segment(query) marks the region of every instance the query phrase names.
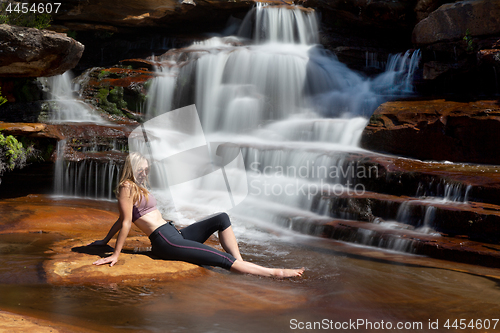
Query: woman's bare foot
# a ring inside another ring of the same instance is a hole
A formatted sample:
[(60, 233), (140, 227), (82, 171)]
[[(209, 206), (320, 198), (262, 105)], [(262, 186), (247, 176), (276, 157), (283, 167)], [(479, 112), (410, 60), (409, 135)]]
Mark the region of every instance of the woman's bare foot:
[(291, 277), (302, 276), (302, 275), (305, 270), (305, 268), (303, 267), (299, 269), (275, 269), (274, 272), (273, 276), (275, 276), (281, 278), (286, 278)]

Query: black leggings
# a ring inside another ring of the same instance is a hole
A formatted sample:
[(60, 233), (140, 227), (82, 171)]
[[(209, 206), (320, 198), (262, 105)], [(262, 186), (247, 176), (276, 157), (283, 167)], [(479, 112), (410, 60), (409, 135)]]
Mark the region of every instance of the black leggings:
[(210, 216), (187, 227), (179, 231), (174, 227), (172, 223), (167, 223), (159, 227), (149, 236), (152, 246), (152, 250), (155, 255), (163, 259), (183, 261), (199, 265), (218, 266), (229, 270), (236, 259), (229, 253), (223, 252), (203, 244), (215, 231), (223, 231), (231, 225), (228, 215), (225, 213), (219, 213)]

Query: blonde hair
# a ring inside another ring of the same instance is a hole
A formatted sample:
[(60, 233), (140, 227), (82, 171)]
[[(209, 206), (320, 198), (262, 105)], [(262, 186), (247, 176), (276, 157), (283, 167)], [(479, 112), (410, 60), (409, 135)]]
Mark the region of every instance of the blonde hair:
[[(137, 171), (140, 163), (147, 160), (144, 156), (136, 152), (133, 152), (128, 155), (125, 161), (118, 185), (115, 190), (115, 194), (118, 195), (122, 187), (126, 186), (126, 187), (130, 186), (130, 192), (132, 196), (134, 205), (135, 205), (140, 201), (141, 197), (145, 197), (147, 203), (149, 196), (149, 191), (142, 184), (138, 183), (134, 174), (134, 171)], [(148, 176), (146, 176), (145, 183), (149, 182)]]

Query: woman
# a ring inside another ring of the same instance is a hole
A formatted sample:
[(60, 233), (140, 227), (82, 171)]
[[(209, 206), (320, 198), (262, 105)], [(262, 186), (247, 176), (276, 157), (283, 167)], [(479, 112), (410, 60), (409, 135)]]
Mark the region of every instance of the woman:
[[(113, 236), (119, 231), (114, 251), (111, 256), (97, 260), (93, 264), (98, 265), (107, 264), (114, 265), (117, 261), (131, 227), (132, 222), (150, 238), (153, 253), (161, 258), (169, 260), (179, 260), (201, 265), (220, 266), (233, 272), (267, 276), (286, 277), (301, 276), (305, 269), (277, 269), (263, 267), (243, 260), (227, 214), (223, 213), (212, 215), (179, 231), (173, 226), (172, 222), (165, 221), (156, 206), (156, 198), (143, 186), (147, 181), (149, 169), (148, 161), (141, 155), (137, 153), (130, 153), (127, 158), (116, 192), (119, 206), (120, 217), (114, 224), (104, 239), (94, 242), (88, 245), (106, 245)], [(220, 242), (226, 253), (203, 244), (214, 231), (218, 231)]]

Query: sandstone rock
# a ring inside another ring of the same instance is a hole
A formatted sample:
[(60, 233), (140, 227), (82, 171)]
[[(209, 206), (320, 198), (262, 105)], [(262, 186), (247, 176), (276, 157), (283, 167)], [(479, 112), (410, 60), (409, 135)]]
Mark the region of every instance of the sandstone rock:
[(454, 2), (451, 0), (418, 0), (414, 10), (415, 10), (417, 21), (417, 23), (426, 18), (431, 13), (444, 4), (447, 3)]
[[(85, 246), (93, 241), (103, 237), (117, 217), (115, 202), (98, 202), (91, 200), (59, 200), (44, 196), (31, 195), (26, 197), (0, 201), (0, 234), (29, 233), (38, 233), (56, 235), (64, 240), (56, 242), (50, 247), (51, 259), (43, 263), (47, 282), (57, 284), (74, 284), (151, 281), (170, 280), (180, 278), (196, 277), (209, 274), (207, 270), (199, 266), (183, 262), (161, 260), (151, 255), (149, 239), (134, 225), (128, 237), (118, 263), (111, 268), (107, 265), (99, 266), (91, 264), (102, 256), (110, 254), (113, 250), (110, 246)], [(207, 244), (215, 246), (215, 240), (210, 238)], [(115, 239), (109, 243), (114, 246)]]
[(500, 68), (500, 49), (490, 49), (486, 50), (480, 50), (477, 55), (479, 64), (485, 63), (488, 64), (492, 65), (498, 68)]
[(459, 62), (449, 63), (445, 63), (437, 61), (431, 61), (424, 63), (423, 70), (423, 80), (433, 80), (444, 74), (454, 71), (462, 69), (466, 66), (466, 62), (467, 61), (463, 60)]
[(60, 323), (56, 323), (49, 321), (12, 313), (4, 311), (0, 311), (0, 332), (4, 333), (17, 332), (26, 332), (49, 333), (66, 333), (73, 332), (75, 333), (96, 332), (91, 330)]
[(82, 30), (99, 28), (99, 26), (138, 27), (165, 26), (172, 26), (182, 21), (182, 22), (197, 20), (199, 24), (203, 21), (213, 21), (229, 15), (228, 10), (235, 11), (240, 10), (248, 10), (254, 2), (237, 0), (229, 2), (221, 0), (199, 1), (195, 1), (196, 5), (175, 0), (148, 0), (144, 1), (128, 0), (113, 3), (99, 0), (90, 0), (85, 2), (77, 1), (69, 1), (64, 4), (59, 15), (55, 16), (56, 20), (64, 22), (65, 27), (73, 22), (80, 23), (85, 22), (88, 26), (80, 25), (79, 27), (71, 26)]
[(465, 36), (468, 30), (471, 36), (495, 35), (500, 33), (500, 2), (493, 0), (470, 0), (468, 1), (461, 1), (450, 4), (446, 4), (440, 7), (426, 18), (418, 23), (415, 27), (413, 33), (413, 42), (418, 45), (430, 44), (442, 41), (460, 40)]
[(361, 140), (361, 146), (367, 149), (426, 160), (446, 160), (456, 162), (464, 162), (500, 165), (500, 147), (497, 143), (500, 130), (500, 106), (496, 100), (482, 101), (466, 103), (438, 100), (428, 101), (400, 101), (384, 103), (373, 114), (368, 125), (363, 132)]
[(0, 122), (0, 131), (5, 134), (10, 135), (24, 135), (39, 132), (43, 130), (48, 126), (46, 124), (36, 123), (10, 123)]
[(161, 281), (202, 276), (208, 274), (207, 270), (199, 266), (179, 261), (169, 261), (158, 259), (151, 254), (149, 240), (146, 236), (138, 236), (128, 239), (117, 264), (112, 267), (108, 265), (96, 266), (92, 264), (97, 259), (111, 254), (114, 249), (109, 246), (85, 246), (94, 239), (72, 239), (59, 242), (53, 245), (52, 249), (55, 253), (50, 260), (44, 262), (44, 268), (47, 280), (50, 284), (73, 284), (102, 283), (126, 283), (142, 281)]
[(51, 76), (61, 74), (76, 66), (83, 53), (84, 46), (78, 42), (64, 35), (49, 31), (13, 26), (2, 24), (0, 27), (0, 39), (2, 43), (0, 47), (0, 76), (9, 77), (32, 77)]

